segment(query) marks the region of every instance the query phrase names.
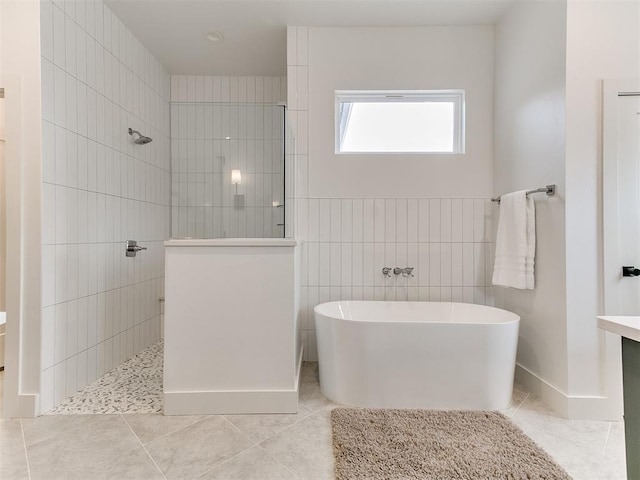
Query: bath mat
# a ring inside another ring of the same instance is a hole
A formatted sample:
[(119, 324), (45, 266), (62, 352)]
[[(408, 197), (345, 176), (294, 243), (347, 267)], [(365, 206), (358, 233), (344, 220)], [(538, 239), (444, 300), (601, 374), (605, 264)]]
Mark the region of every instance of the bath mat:
[(515, 425), (503, 415), (496, 412), (474, 411), (400, 410), (385, 409), (381, 410), (365, 409), (337, 408), (331, 413), (336, 480), (392, 480), (418, 479), (422, 480), (499, 479), (571, 479), (569, 475)]

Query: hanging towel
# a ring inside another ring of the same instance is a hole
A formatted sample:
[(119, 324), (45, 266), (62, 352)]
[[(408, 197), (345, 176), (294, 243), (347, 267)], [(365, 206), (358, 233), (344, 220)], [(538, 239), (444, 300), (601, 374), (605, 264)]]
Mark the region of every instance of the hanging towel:
[(496, 245), (495, 261), (492, 284), (522, 289), (534, 289), (535, 228), (535, 206), (533, 198), (527, 196), (524, 190), (500, 196), (500, 206)]

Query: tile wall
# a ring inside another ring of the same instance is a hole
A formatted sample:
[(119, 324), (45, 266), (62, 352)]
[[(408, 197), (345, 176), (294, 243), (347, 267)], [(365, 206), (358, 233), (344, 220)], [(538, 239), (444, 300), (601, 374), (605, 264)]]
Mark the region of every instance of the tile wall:
[[(296, 237), (303, 240), (300, 319), (306, 360), (317, 361), (317, 354), (313, 307), (322, 302), (341, 300), (457, 301), (493, 305), (494, 292), (490, 282), (495, 248), (492, 242), (492, 206), (489, 199), (477, 198), (421, 198), (311, 198), (308, 193), (310, 152), (308, 148), (309, 128), (308, 114), (309, 78), (308, 27), (289, 27), (287, 35), (288, 81), (288, 102), (293, 130), (297, 140), (296, 169)], [(414, 267), (414, 277), (384, 277), (381, 270), (385, 267)]]
[[(244, 77), (172, 76), (171, 138), (172, 144), (172, 237), (212, 238), (233, 237), (282, 237), (283, 209), (273, 204), (282, 205), (284, 109), (278, 102), (283, 102), (286, 79), (279, 77)], [(231, 183), (231, 169), (240, 169), (243, 178), (237, 189), (238, 194), (243, 196), (243, 207), (236, 204), (236, 188)]]
[[(170, 194), (170, 78), (160, 64), (101, 1), (76, 2), (41, 0), (43, 175), (42, 330), (40, 411), (44, 412), (147, 346), (160, 337), (160, 304), (164, 280), (164, 241), (169, 236)], [(149, 249), (134, 258), (125, 258), (123, 242), (133, 238)], [(146, 146), (135, 145), (126, 131), (131, 127), (154, 139)]]

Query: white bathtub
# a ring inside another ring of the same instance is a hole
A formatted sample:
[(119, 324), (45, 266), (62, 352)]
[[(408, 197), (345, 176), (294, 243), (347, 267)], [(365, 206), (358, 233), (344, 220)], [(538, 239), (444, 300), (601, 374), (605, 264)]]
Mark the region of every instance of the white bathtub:
[(493, 410), (507, 408), (511, 402), (520, 316), (513, 313), (492, 307), (461, 303), (344, 301), (320, 304), (314, 308), (318, 349), (321, 390), (326, 397), (338, 403), (369, 408), (407, 408)]

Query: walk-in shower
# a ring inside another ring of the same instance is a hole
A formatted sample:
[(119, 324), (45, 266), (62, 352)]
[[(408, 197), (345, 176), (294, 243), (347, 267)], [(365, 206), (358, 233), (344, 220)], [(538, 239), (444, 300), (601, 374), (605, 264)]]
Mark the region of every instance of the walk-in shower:
[(288, 139), (285, 107), (281, 105), (265, 104), (197, 103), (174, 102), (171, 106), (172, 211), (171, 238), (281, 238), (285, 236), (286, 210), (285, 199), (285, 156)]

